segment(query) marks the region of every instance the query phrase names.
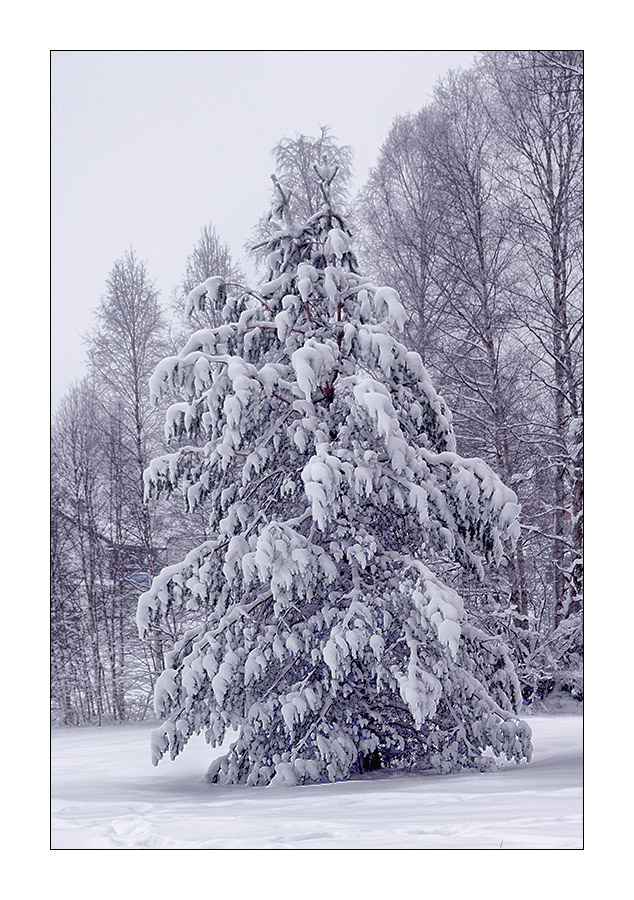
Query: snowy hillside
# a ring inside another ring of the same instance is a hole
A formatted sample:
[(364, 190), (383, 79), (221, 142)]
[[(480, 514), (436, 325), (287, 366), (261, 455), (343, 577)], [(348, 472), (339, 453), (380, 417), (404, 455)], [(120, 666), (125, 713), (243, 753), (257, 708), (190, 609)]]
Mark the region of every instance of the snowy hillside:
[(150, 725), (54, 729), (52, 735), (52, 847), (75, 849), (425, 849), (561, 849), (582, 847), (582, 717), (567, 715), (530, 717), (535, 752), (531, 765), (507, 764), (501, 771), (490, 774), (469, 773), (445, 776), (416, 774), (368, 775), (348, 782), (289, 788), (207, 785), (201, 780), (213, 753), (201, 737), (192, 740), (185, 753), (172, 763), (166, 761), (154, 769), (150, 763)]

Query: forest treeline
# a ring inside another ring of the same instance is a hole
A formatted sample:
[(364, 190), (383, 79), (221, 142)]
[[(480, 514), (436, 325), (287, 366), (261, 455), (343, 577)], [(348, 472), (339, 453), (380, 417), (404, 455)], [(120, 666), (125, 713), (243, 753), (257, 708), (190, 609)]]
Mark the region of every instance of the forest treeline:
[[(511, 651), (526, 703), (544, 703), (564, 692), (581, 697), (583, 546), (583, 327), (582, 304), (583, 153), (583, 55), (581, 51), (497, 51), (480, 54), (471, 70), (450, 73), (437, 84), (433, 100), (415, 114), (396, 118), (364, 186), (352, 197), (353, 153), (323, 128), (318, 136), (283, 138), (273, 152), (279, 193), (298, 216), (313, 216), (320, 202), (312, 175), (315, 165), (339, 167), (333, 189), (351, 216), (359, 261), (376, 282), (396, 288), (407, 311), (405, 344), (420, 354), (433, 382), (451, 410), (460, 455), (483, 458), (515, 492), (522, 507), (520, 540), (507, 548), (506, 565), (480, 579), (457, 570), (452, 576), (468, 606), (469, 618), (484, 630), (502, 637)], [(171, 647), (186, 625), (187, 609), (160, 622), (149, 641), (140, 640), (135, 619), (138, 597), (157, 573), (206, 538), (206, 515), (145, 496), (144, 471), (152, 458), (165, 451), (164, 407), (151, 405), (148, 382), (160, 358), (177, 351), (193, 329), (221, 324), (212, 308), (186, 313), (186, 298), (194, 287), (212, 275), (223, 275), (229, 293), (238, 297), (245, 278), (210, 222), (184, 265), (184, 275), (164, 309), (146, 266), (132, 250), (113, 263), (87, 344), (88, 375), (70, 388), (53, 417), (51, 461), (51, 689), (53, 721), (63, 724), (134, 720), (151, 714), (154, 682), (165, 666), (165, 648)], [(254, 246), (266, 239), (266, 216), (253, 228)]]

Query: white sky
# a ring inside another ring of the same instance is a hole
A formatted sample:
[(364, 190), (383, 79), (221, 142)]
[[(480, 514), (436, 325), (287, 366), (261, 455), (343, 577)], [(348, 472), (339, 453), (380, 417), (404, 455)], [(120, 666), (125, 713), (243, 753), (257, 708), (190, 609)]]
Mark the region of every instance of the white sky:
[(435, 81), (451, 68), (470, 66), (473, 51), (149, 51), (53, 51), (51, 76), (52, 206), (51, 388), (53, 410), (71, 381), (84, 373), (83, 335), (93, 326), (92, 313), (100, 300), (109, 268), (127, 249), (133, 246), (159, 287), (164, 306), (183, 272), (185, 261), (205, 223), (211, 221), (238, 261), (254, 224), (269, 205), (272, 148), (280, 138), (301, 133), (317, 136), (320, 125), (328, 125), (340, 143), (350, 144), (355, 152), (355, 187), (361, 186), (396, 115), (419, 110), (430, 97)]

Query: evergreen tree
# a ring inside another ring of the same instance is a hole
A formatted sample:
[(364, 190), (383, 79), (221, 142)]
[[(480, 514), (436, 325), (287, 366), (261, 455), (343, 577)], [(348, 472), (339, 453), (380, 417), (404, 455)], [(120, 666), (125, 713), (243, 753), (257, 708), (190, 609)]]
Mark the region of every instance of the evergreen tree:
[[(252, 785), (333, 780), (373, 767), (417, 767), (444, 773), (467, 767), (488, 768), (498, 759), (530, 759), (530, 729), (516, 717), (521, 700), (518, 682), (505, 645), (467, 622), (461, 598), (448, 582), (447, 572), (458, 564), (484, 575), (484, 563), (502, 561), (504, 541), (517, 539), (517, 500), (482, 460), (457, 455), (449, 410), (434, 389), (419, 355), (408, 350), (391, 332), (402, 327), (405, 315), (396, 290), (379, 286), (358, 273), (348, 227), (329, 202), (335, 167), (316, 169), (323, 205), (301, 226), (292, 221), (283, 201), (287, 194), (278, 182), (275, 225), (268, 242), (269, 281), (237, 302), (225, 302), (221, 327), (196, 331), (178, 356), (163, 360), (151, 381), (156, 395), (171, 387), (186, 398), (168, 409), (167, 430), (177, 437), (188, 434), (191, 444), (153, 461), (145, 474), (148, 495), (181, 490), (191, 510), (207, 505), (213, 537), (158, 575), (138, 605), (139, 632), (151, 635), (154, 622), (184, 602), (198, 621), (173, 647), (156, 687), (155, 707), (164, 722), (153, 734), (153, 761), (178, 754), (201, 729), (216, 747), (235, 729), (230, 751), (210, 766), (208, 780)], [(196, 309), (225, 301), (224, 281), (214, 276), (192, 291), (189, 304)]]

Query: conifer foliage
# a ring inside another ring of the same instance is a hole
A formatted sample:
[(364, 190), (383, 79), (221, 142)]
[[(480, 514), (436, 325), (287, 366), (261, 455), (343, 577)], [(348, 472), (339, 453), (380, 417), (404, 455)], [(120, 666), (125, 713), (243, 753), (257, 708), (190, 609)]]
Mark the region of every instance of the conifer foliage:
[(445, 774), (468, 766), (486, 770), (498, 759), (531, 759), (530, 728), (516, 717), (521, 700), (518, 682), (505, 646), (466, 621), (462, 600), (444, 575), (458, 565), (484, 573), (484, 565), (503, 561), (503, 542), (518, 537), (516, 497), (482, 461), (457, 455), (449, 410), (432, 385), (420, 357), (393, 336), (406, 317), (397, 292), (359, 275), (348, 228), (329, 200), (336, 169), (325, 164), (315, 169), (324, 205), (302, 225), (290, 221), (287, 193), (278, 181), (267, 253), (269, 279), (256, 291), (244, 291), (239, 301), (230, 300), (221, 277), (211, 277), (189, 294), (191, 309), (222, 308), (223, 325), (195, 332), (178, 355), (161, 361), (151, 382), (155, 394), (172, 389), (183, 398), (168, 410), (166, 432), (192, 443), (153, 461), (145, 474), (148, 496), (181, 491), (190, 509), (208, 508), (213, 536), (176, 565), (163, 570), (140, 600), (137, 624), (145, 637), (174, 607), (186, 611), (189, 625), (171, 651), (156, 687), (155, 707), (164, 722), (153, 734), (153, 763), (168, 753), (173, 759), (200, 730), (215, 747), (231, 736), (230, 750), (210, 766), (207, 779), (223, 783), (290, 784), (338, 780), (372, 767), (422, 768)]

